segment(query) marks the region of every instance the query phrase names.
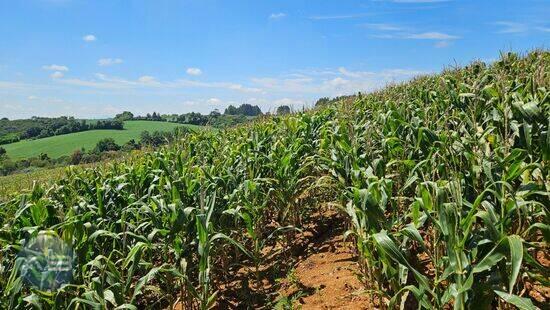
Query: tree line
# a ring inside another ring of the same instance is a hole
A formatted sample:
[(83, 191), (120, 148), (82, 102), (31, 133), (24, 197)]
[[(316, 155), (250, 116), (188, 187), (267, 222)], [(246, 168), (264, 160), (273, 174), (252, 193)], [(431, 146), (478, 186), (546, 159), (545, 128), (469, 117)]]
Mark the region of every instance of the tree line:
[[(270, 114), (268, 113), (263, 113), (259, 106), (244, 103), (237, 107), (232, 105), (230, 105), (224, 110), (223, 115), (217, 108), (208, 114), (203, 114), (195, 112), (191, 112), (182, 114), (161, 114), (156, 112), (135, 116), (131, 111), (125, 111), (115, 116), (115, 119), (123, 121), (136, 120), (162, 121), (203, 126), (207, 125), (218, 128), (224, 128), (246, 122), (256, 117)], [(278, 115), (288, 114), (291, 113), (291, 107), (284, 105), (277, 108), (276, 113)]]
[[(206, 115), (199, 113), (193, 112), (181, 114), (162, 114), (155, 112), (144, 115), (134, 115), (132, 112), (126, 111), (116, 115), (114, 119), (99, 120), (95, 121), (89, 120), (80, 120), (66, 116), (50, 118), (46, 117), (33, 117), (29, 119), (11, 120), (4, 118), (0, 119), (0, 145), (12, 143), (27, 139), (35, 139), (90, 130), (101, 129), (109, 129), (122, 130), (124, 126), (124, 121), (137, 120), (164, 121), (185, 124), (189, 124), (203, 126), (207, 125), (218, 128), (225, 128), (249, 121), (249, 120), (259, 116), (265, 115), (258, 106), (244, 103), (237, 107), (232, 105), (228, 106), (222, 114), (217, 109)], [(282, 115), (292, 113), (290, 106), (283, 105), (276, 109), (276, 115)]]
[(70, 155), (57, 158), (50, 158), (46, 152), (34, 157), (18, 160), (13, 160), (9, 158), (4, 148), (0, 146), (0, 176), (23, 172), (39, 168), (48, 168), (85, 163), (92, 163), (104, 160), (117, 158), (132, 151), (149, 148), (156, 148), (173, 142), (180, 137), (189, 132), (188, 128), (179, 127), (171, 131), (156, 131), (152, 132), (146, 131), (142, 132), (138, 141), (132, 139), (121, 145), (117, 144), (113, 138), (105, 138), (97, 142), (95, 146), (90, 151), (83, 148), (76, 150)]
[(94, 121), (78, 120), (72, 117), (67, 117), (63, 116), (54, 118), (38, 117), (32, 117), (31, 119), (15, 120), (10, 120), (6, 118), (0, 119), (0, 145), (11, 143), (26, 139), (43, 138), (58, 135), (97, 129), (114, 129), (119, 130), (123, 129), (123, 122), (119, 120), (102, 120)]

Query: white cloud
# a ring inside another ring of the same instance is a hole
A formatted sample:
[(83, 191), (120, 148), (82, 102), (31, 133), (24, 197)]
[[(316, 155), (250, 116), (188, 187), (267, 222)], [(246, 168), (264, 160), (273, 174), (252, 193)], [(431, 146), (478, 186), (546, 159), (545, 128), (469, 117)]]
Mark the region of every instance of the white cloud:
[(146, 75), (140, 77), (136, 80), (130, 80), (122, 78), (110, 77), (104, 74), (98, 73), (95, 75), (96, 79), (64, 79), (60, 82), (71, 85), (102, 89), (126, 89), (146, 87), (169, 89), (200, 88), (225, 89), (245, 93), (262, 93), (262, 89), (254, 87), (247, 87), (237, 83), (223, 82), (206, 82), (184, 79), (180, 79), (172, 81), (161, 81), (151, 76)]
[(314, 20), (331, 20), (348, 19), (352, 19), (359, 18), (367, 16), (369, 16), (369, 14), (354, 14), (352, 15), (338, 15), (318, 16), (310, 16), (309, 19)]
[(84, 38), (82, 38), (84, 41), (89, 42), (96, 41), (97, 39), (95, 35), (89, 34), (82, 37)]
[(211, 98), (207, 100), (207, 103), (212, 104), (220, 104), (223, 102), (219, 99), (217, 98)]
[[(148, 97), (157, 94), (176, 94), (188, 100), (187, 105), (203, 112), (209, 112), (207, 107), (228, 105), (230, 101), (253, 103), (258, 104), (263, 108), (273, 108), (282, 104), (298, 106), (313, 104), (316, 98), (326, 96), (330, 97), (371, 91), (381, 88), (389, 83), (405, 81), (417, 75), (430, 73), (422, 70), (400, 69), (390, 69), (374, 71), (364, 70), (356, 70), (344, 66), (336, 68), (323, 68), (293, 71), (277, 76), (255, 77), (241, 83), (229, 82), (203, 81), (188, 79), (164, 80), (147, 75), (132, 79), (110, 76), (98, 73), (90, 79), (68, 78), (59, 77), (55, 80), (60, 84), (82, 87), (84, 92), (93, 92), (88, 89), (97, 89), (102, 90), (106, 93), (110, 92), (124, 94), (128, 92), (135, 93), (143, 91)], [(202, 93), (207, 93), (211, 95), (203, 99), (196, 98)], [(184, 101), (177, 99), (180, 103)]]
[[(345, 76), (357, 78), (363, 76), (367, 74), (367, 72), (353, 72), (349, 71), (345, 68), (344, 67), (340, 67), (338, 70), (341, 74)], [(375, 73), (368, 72), (369, 75)]]
[(450, 44), (450, 42), (448, 41), (441, 41), (437, 42), (434, 46), (437, 48), (445, 48), (449, 46)]
[(252, 93), (261, 92), (261, 89), (257, 88), (252, 88), (244, 87), (244, 86), (240, 84), (236, 84), (230, 83), (222, 87), (227, 89), (245, 92), (250, 92)]
[(190, 75), (197, 76), (202, 74), (202, 70), (198, 68), (187, 68), (186, 73)]
[(156, 82), (156, 79), (154, 77), (145, 75), (146, 76), (142, 76), (138, 78), (138, 82), (145, 83), (152, 83)]
[(109, 82), (105, 82), (94, 80), (86, 80), (74, 78), (72, 79), (60, 79), (60, 83), (61, 82), (68, 85), (85, 87), (101, 89), (116, 89), (131, 88), (131, 86), (129, 85), (125, 85), (122, 83)]
[(507, 21), (499, 21), (492, 24), (501, 27), (496, 33), (503, 34), (519, 34), (526, 33), (530, 31), (534, 30), (542, 32), (550, 32), (550, 27), (544, 26), (536, 26), (532, 23), (522, 23)]
[(382, 23), (366, 23), (361, 25), (367, 28), (372, 29), (383, 31), (400, 31), (404, 29), (401, 27), (390, 24)]
[(194, 106), (200, 104), (196, 101), (191, 100), (187, 100), (181, 103), (181, 104), (185, 106)]
[[(33, 92), (39, 89), (51, 89), (53, 85), (47, 84), (34, 84), (18, 82), (4, 81), (0, 81), (0, 90), (4, 90), (3, 89), (11, 91), (31, 91)], [(2, 98), (0, 95), (0, 99)]]
[(328, 81), (327, 83), (331, 85), (331, 86), (340, 87), (346, 85), (350, 83), (350, 81), (345, 79), (341, 77), (338, 77)]
[(51, 64), (53, 65), (46, 65), (42, 67), (42, 69), (52, 71), (69, 71), (69, 68), (67, 66), (61, 65)]
[(305, 101), (297, 99), (287, 98), (284, 98), (276, 100), (273, 103), (278, 106), (285, 105), (290, 106), (294, 106), (305, 105), (306, 103)]
[(109, 66), (123, 63), (123, 60), (119, 58), (102, 58), (98, 60), (98, 65), (101, 66)]
[(385, 79), (390, 79), (404, 77), (411, 77), (411, 76), (427, 74), (429, 72), (419, 70), (397, 69), (389, 69), (377, 72), (371, 71), (351, 71), (343, 67), (339, 67), (338, 71), (341, 75), (350, 78), (362, 79), (371, 78), (375, 77)]
[(397, 33), (390, 33), (378, 34), (370, 35), (374, 38), (385, 39), (404, 39), (427, 40), (433, 40), (448, 41), (458, 39), (462, 38), (461, 37), (444, 33), (438, 32), (433, 32), (415, 33), (409, 34), (411, 33)]
[(497, 32), (503, 34), (518, 33), (522, 33), (527, 32), (529, 27), (527, 25), (520, 23), (505, 21), (498, 21), (500, 22), (495, 22), (494, 24), (501, 27), (501, 29)]
[(287, 14), (280, 12), (282, 13), (272, 13), (269, 17), (269, 19), (279, 19), (283, 18), (287, 16)]
[(378, 34), (370, 36), (374, 38), (385, 39), (394, 39), (399, 38), (399, 36), (391, 34)]
[(206, 88), (210, 88), (225, 89), (237, 91), (245, 93), (259, 93), (263, 90), (259, 88), (250, 87), (246, 87), (241, 84), (234, 83), (228, 82), (202, 82), (191, 80), (181, 79), (167, 84), (173, 87), (185, 87)]
[(423, 32), (425, 33), (420, 33), (408, 35), (407, 34), (406, 38), (411, 39), (417, 39), (436, 40), (449, 40), (456, 39), (460, 38), (458, 36), (450, 35), (445, 33), (437, 32)]
[(276, 77), (264, 77), (251, 79), (252, 83), (263, 89), (266, 94), (273, 95), (299, 94), (302, 96), (314, 97), (327, 96), (335, 96), (355, 93), (359, 91), (371, 91), (386, 85), (387, 83), (404, 81), (417, 75), (428, 74), (426, 71), (403, 69), (390, 69), (379, 71), (357, 71), (349, 70), (344, 67), (341, 67), (335, 70), (325, 69), (326, 70), (300, 71), (299, 77), (294, 78)]
[[(383, 23), (366, 23), (361, 25), (368, 29), (376, 30), (380, 32), (375, 34), (371, 35), (371, 37), (383, 39), (409, 39), (432, 40), (448, 41), (451, 40), (458, 39), (461, 37), (441, 32), (432, 31), (428, 32), (417, 32), (412, 28)], [(447, 43), (437, 43), (438, 47), (442, 47)]]
[(36, 100), (39, 98), (36, 96), (30, 95), (32, 96), (28, 96), (27, 99), (30, 100)]
[(60, 71), (56, 71), (54, 72), (49, 76), (54, 79), (58, 79), (64, 77), (64, 74)]
[[(29, 84), (23, 85), (0, 81), (0, 92), (19, 93), (18, 97), (29, 100), (7, 102), (0, 97), (0, 105), (4, 103), (32, 106), (41, 109), (34, 112), (20, 110), (16, 113), (6, 112), (6, 115), (45, 115), (52, 111), (41, 107), (48, 105), (67, 112), (54, 112), (84, 115), (104, 116), (113, 114), (103, 109), (111, 104), (118, 109), (132, 109), (130, 101), (149, 105), (141, 111), (138, 104), (136, 113), (142, 113), (155, 108), (155, 103), (166, 110), (160, 111), (168, 113), (174, 106), (206, 114), (215, 107), (221, 109), (229, 104), (249, 103), (260, 106), (264, 112), (272, 111), (281, 105), (288, 105), (299, 109), (303, 106), (312, 106), (317, 98), (326, 96), (331, 97), (371, 91), (381, 88), (389, 83), (400, 82), (428, 72), (403, 68), (372, 71), (356, 69), (342, 66), (334, 68), (321, 68), (291, 71), (277, 76), (268, 76), (252, 78), (238, 83), (232, 82), (200, 81), (189, 79), (163, 80), (152, 75), (145, 75), (130, 79), (97, 73), (87, 79), (62, 77), (62, 71), (52, 71), (55, 83), (49, 83), (43, 86), (60, 94), (66, 90), (82, 93), (83, 102), (65, 102), (74, 105), (70, 108), (61, 108), (48, 98), (48, 93), (41, 93), (38, 86)], [(129, 96), (127, 101), (112, 103), (103, 101), (98, 106), (95, 97), (99, 94), (107, 98), (111, 96)], [(76, 106), (84, 103), (89, 106), (85, 112)], [(206, 93), (209, 97), (201, 97)]]
[(225, 89), (247, 93), (261, 93), (263, 90), (259, 88), (242, 86), (242, 84), (227, 82), (204, 82), (192, 80), (184, 79), (180, 79), (172, 82), (166, 82), (163, 84), (167, 87), (178, 88), (206, 88), (221, 89)]

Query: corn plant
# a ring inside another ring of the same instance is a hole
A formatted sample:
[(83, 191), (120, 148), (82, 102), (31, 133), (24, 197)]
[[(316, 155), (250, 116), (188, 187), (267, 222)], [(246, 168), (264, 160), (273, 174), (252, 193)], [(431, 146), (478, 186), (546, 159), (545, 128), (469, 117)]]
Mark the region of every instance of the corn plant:
[[(545, 304), (529, 298), (527, 290), (535, 284), (548, 288), (550, 273), (539, 257), (548, 252), (550, 189), (549, 165), (550, 155), (550, 52), (541, 49), (522, 56), (508, 52), (490, 66), (478, 61), (462, 68), (455, 68), (369, 93), (343, 98), (324, 107), (281, 117), (274, 116), (218, 132), (181, 133), (170, 146), (94, 168), (67, 167), (66, 175), (48, 185), (37, 184), (29, 191), (14, 193), (0, 203), (0, 308), (12, 309), (35, 308), (169, 308), (178, 304), (189, 309), (207, 309), (218, 305), (225, 284), (234, 281), (240, 267), (254, 271), (249, 275), (261, 281), (260, 268), (276, 247), (285, 256), (302, 224), (326, 202), (338, 206), (348, 220), (346, 237), (354, 239), (366, 291), (381, 308), (414, 307), (430, 309), (544, 308)], [(71, 281), (50, 287), (33, 285), (25, 276), (21, 253), (29, 242), (44, 233), (55, 235), (73, 250)]]

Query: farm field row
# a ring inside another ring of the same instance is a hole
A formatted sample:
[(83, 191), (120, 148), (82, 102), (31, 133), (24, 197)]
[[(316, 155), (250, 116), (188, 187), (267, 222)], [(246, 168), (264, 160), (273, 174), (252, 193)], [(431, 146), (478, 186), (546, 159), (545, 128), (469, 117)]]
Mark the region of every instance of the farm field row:
[[(72, 169), (52, 184), (39, 184), (29, 193), (16, 195), (0, 204), (0, 308), (113, 309), (299, 309), (304, 303), (317, 301), (342, 302), (337, 308), (398, 309), (546, 309), (548, 304), (550, 261), (548, 256), (550, 189), (550, 51), (538, 50), (522, 56), (509, 52), (490, 65), (480, 62), (392, 85), (372, 93), (352, 96), (310, 111), (268, 118), (219, 132), (202, 130), (186, 135), (184, 140), (123, 160), (119, 160), (89, 169)], [(325, 262), (335, 267), (344, 261), (353, 272), (329, 274)], [(60, 268), (42, 269), (39, 263), (52, 257), (58, 258)], [(352, 250), (331, 255), (331, 249), (344, 240)], [(338, 281), (356, 275), (351, 287)], [(335, 280), (326, 286), (311, 279)], [(340, 282), (339, 291), (347, 296), (332, 296)]]

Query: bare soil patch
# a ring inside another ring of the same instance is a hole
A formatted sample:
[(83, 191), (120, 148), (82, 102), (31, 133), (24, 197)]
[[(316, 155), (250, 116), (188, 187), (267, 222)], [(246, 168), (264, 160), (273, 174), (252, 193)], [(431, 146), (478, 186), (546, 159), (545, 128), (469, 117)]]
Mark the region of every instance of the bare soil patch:
[(358, 271), (357, 259), (353, 249), (353, 243), (349, 241), (344, 242), (341, 229), (329, 230), (324, 237), (313, 244), (313, 252), (298, 262), (295, 267), (293, 279), (286, 279), (280, 294), (292, 301), (294, 305), (303, 309), (373, 309), (366, 294), (363, 290), (364, 286), (359, 280), (357, 275)]
[[(303, 225), (301, 233), (293, 233), (290, 244), (276, 244), (266, 248), (266, 252), (273, 252), (259, 268), (260, 278), (258, 280), (258, 272), (253, 265), (243, 266), (230, 273), (230, 277), (224, 281), (216, 281), (215, 286), (218, 291), (218, 296), (214, 309), (292, 309), (373, 309), (357, 275), (359, 271), (353, 242), (343, 240), (346, 222), (336, 210), (323, 208), (323, 210), (312, 214)], [(184, 309), (183, 304), (177, 304), (174, 309)]]

